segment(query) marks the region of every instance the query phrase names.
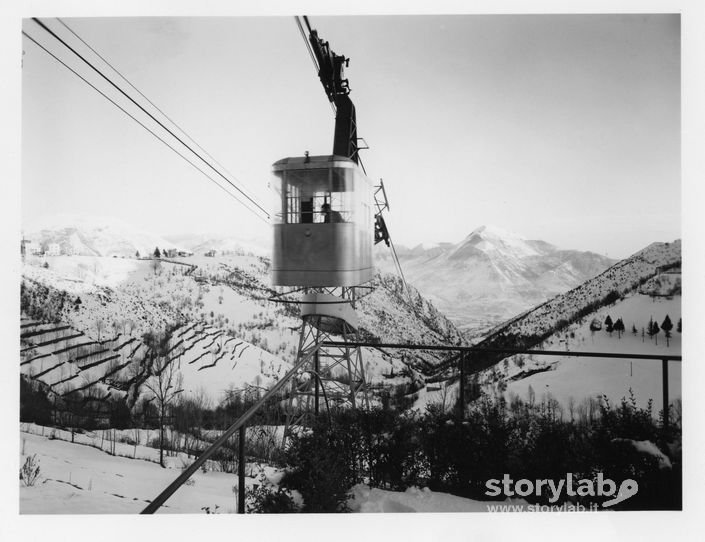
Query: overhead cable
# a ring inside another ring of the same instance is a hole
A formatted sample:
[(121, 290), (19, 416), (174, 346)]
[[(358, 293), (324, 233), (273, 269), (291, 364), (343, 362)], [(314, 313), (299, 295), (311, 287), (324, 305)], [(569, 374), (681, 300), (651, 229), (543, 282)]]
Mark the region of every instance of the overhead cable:
[[(320, 67), (317, 62), (310, 43), (302, 26), (298, 16), (294, 16), (295, 20), (299, 29), (306, 48), (310, 56), (316, 73), (318, 77), (320, 72)], [(334, 102), (329, 102), (331, 108), (334, 115), (338, 114)], [(305, 21), (310, 34), (311, 28), (307, 16), (302, 17)]]
[(213, 162), (220, 168), (244, 187), (244, 183), (241, 181), (224, 166), (217, 161), (213, 156), (193, 139), (182, 127), (160, 108), (145, 95), (115, 67), (79, 35), (60, 18), (56, 20), (61, 24), (72, 34), (79, 40), (118, 75), (135, 91), (153, 107), (186, 137), (190, 141)]
[(22, 34), (30, 40), (92, 88), (155, 137), (207, 178), (227, 194), (244, 206), (262, 221), (267, 222), (262, 216), (234, 194), (229, 191), (209, 175), (197, 166), (151, 129), (139, 120), (115, 101), (85, 78), (53, 53), (46, 47), (40, 43), (26, 32), (22, 30)]
[(197, 157), (218, 175), (239, 192), (255, 206), (263, 212), (268, 219), (270, 218), (269, 213), (257, 202), (232, 182), (206, 160), (190, 146), (179, 137), (130, 96), (84, 57), (36, 17), (31, 19), (77, 56), (86, 64), (119, 92), (140, 109)]

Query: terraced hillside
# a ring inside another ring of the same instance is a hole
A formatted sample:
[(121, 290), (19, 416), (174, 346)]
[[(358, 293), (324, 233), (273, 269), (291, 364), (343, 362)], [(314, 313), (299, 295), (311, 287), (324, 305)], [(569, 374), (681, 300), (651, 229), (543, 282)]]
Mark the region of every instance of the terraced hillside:
[[(104, 399), (110, 394), (122, 394), (131, 407), (139, 401), (152, 354), (142, 340), (145, 334), (169, 330), (169, 363), (177, 363), (184, 380), (185, 394), (204, 391), (213, 404), (219, 404), (228, 391), (267, 388), (287, 371), (296, 356), (301, 322), (296, 305), (277, 303), (269, 299), (276, 293), (269, 284), (269, 260), (252, 254), (242, 253), (218, 257), (195, 257), (172, 260), (123, 259), (79, 256), (46, 258), (46, 264), (31, 260), (24, 265), (21, 295), (24, 313), (36, 325), (26, 333), (52, 329), (52, 334), (27, 336), (23, 360), (23, 373), (56, 388), (57, 393), (87, 391)], [(357, 303), (363, 337), (372, 341), (445, 344), (463, 341), (458, 329), (414, 290), (405, 292), (399, 279), (385, 274), (376, 277), (371, 293)], [(374, 388), (418, 381), (444, 359), (443, 354), (390, 352), (368, 349), (363, 355), (368, 383)]]

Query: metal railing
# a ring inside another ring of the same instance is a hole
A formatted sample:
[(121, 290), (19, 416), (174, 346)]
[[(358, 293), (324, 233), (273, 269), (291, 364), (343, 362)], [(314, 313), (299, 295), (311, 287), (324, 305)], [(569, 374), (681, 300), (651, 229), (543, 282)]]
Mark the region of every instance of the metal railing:
[(593, 352), (567, 351), (500, 348), (465, 347), (460, 346), (424, 345), (411, 345), (399, 343), (351, 342), (346, 343), (329, 341), (321, 344), (322, 347), (347, 345), (351, 347), (366, 347), (380, 349), (397, 349), (456, 352), (461, 354), (457, 359), (461, 382), (459, 390), (459, 402), (461, 406), (465, 404), (464, 386), (468, 361), (472, 361), (469, 354), (521, 354), (572, 357), (605, 358), (610, 359), (652, 360), (660, 360), (662, 365), (663, 428), (666, 433), (669, 428), (669, 397), (668, 384), (669, 380), (668, 367), (669, 361), (682, 362), (682, 355), (623, 353)]
[(211, 456), (238, 430), (243, 429), (240, 433), (240, 463), (239, 467), (240, 471), (239, 478), (240, 482), (238, 503), (241, 511), (244, 511), (244, 472), (243, 468), (244, 464), (244, 428), (247, 421), (271, 398), (296, 375), (300, 368), (304, 366), (321, 347), (320, 343), (313, 347), (295, 363), (291, 370), (264, 394), (262, 398), (253, 405), (239, 418), (187, 468), (143, 510), (140, 514), (152, 514), (162, 506), (205, 462)]
[(379, 349), (396, 349), (457, 352), (461, 354), (458, 358), (460, 376), (461, 380), (459, 401), (461, 406), (465, 404), (464, 387), (468, 354), (477, 353), (510, 354), (526, 354), (554, 356), (585, 357), (642, 360), (662, 360), (663, 410), (663, 428), (666, 432), (669, 426), (668, 361), (681, 362), (683, 357), (678, 355), (623, 354), (619, 353), (561, 351), (520, 349), (484, 348), (456, 346), (426, 345), (414, 345), (393, 343), (325, 341), (314, 346), (299, 359), (289, 372), (264, 394), (262, 398), (258, 401), (239, 418), (212, 444), (140, 513), (151, 514), (157, 510), (237, 431), (240, 431), (239, 470), (239, 491), (238, 508), (240, 513), (244, 512), (244, 431), (246, 422), (271, 398), (276, 395), (321, 348), (330, 347), (346, 347), (350, 348), (365, 347)]

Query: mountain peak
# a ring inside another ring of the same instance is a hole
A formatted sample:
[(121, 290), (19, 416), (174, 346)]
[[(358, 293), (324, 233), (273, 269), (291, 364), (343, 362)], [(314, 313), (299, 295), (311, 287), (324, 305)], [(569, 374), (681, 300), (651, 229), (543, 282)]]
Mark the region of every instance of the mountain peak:
[(455, 252), (457, 257), (468, 252), (480, 251), (486, 254), (494, 254), (499, 253), (511, 258), (521, 258), (539, 255), (539, 253), (531, 243), (515, 234), (497, 226), (489, 225), (484, 225), (477, 228), (456, 246)]
[(524, 241), (524, 239), (506, 229), (493, 225), (482, 225), (471, 232), (466, 238), (466, 240), (475, 237), (481, 237), (485, 239), (496, 239), (519, 240)]

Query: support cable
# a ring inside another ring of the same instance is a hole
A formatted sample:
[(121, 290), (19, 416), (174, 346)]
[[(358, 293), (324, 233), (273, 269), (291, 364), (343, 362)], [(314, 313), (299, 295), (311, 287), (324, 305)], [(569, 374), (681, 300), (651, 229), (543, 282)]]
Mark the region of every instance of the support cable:
[[(299, 29), (307, 50), (310, 56), (314, 66), (317, 76), (319, 76), (320, 68), (317, 62), (314, 54), (311, 47), (310, 43), (302, 26), (298, 16), (294, 16), (295, 20)], [(333, 114), (336, 115), (337, 111), (336, 107), (334, 103), (329, 101)], [(303, 16), (304, 22), (305, 20), (310, 35), (311, 29), (307, 16)]]
[(299, 369), (309, 362), (321, 346), (317, 345), (307, 352), (292, 368), (284, 377), (279, 380), (264, 394), (262, 398), (253, 405), (228, 428), (223, 433), (216, 441), (203, 451), (195, 461), (187, 468), (140, 513), (142, 514), (152, 514), (162, 506), (170, 496), (190, 478), (212, 454), (225, 444), (232, 435), (242, 426), (271, 398), (298, 373)]
[(233, 198), (249, 210), (262, 221), (267, 222), (261, 215), (232, 193), (183, 155), (165, 140), (112, 99), (58, 57), (47, 48), (26, 32), (22, 30), (22, 34), (29, 39), (53, 58), (61, 64), (109, 101), (138, 124), (141, 126), (189, 164), (212, 182), (227, 194)]
[(317, 76), (320, 69), (305, 33), (298, 16), (294, 16), (295, 20), (300, 31), (302, 38), (304, 41), (307, 50), (309, 54), (315, 69)]
[(71, 28), (60, 18), (56, 20), (61, 24), (99, 58), (106, 64), (124, 81), (162, 115), (190, 141), (213, 162), (234, 179), (244, 187), (244, 183), (240, 180), (226, 168), (221, 164), (189, 135), (183, 128), (146, 96), (133, 84), (116, 68)]
[(270, 218), (269, 213), (258, 203), (233, 183), (191, 147), (137, 102), (109, 78), (53, 31), (37, 18), (32, 18), (33, 21), (82, 60), (86, 64), (119, 92), (145, 113), (155, 122), (159, 125), (209, 167), (218, 175), (239, 192), (253, 204), (264, 213), (268, 220)]

